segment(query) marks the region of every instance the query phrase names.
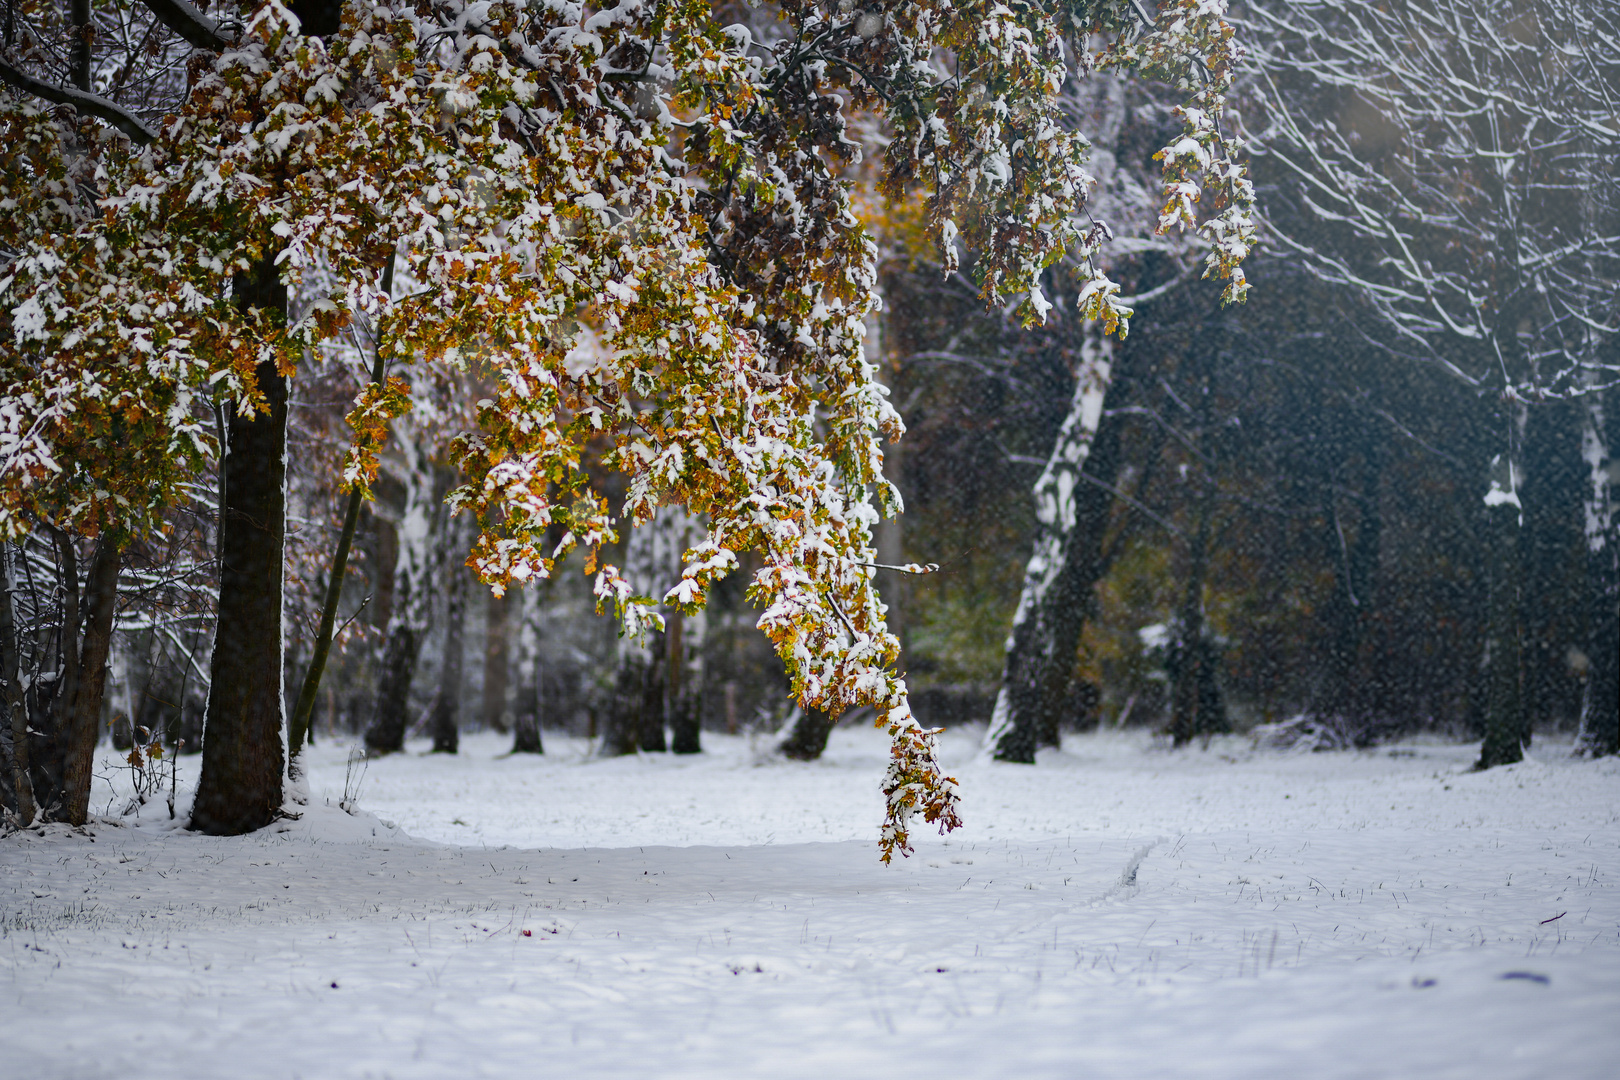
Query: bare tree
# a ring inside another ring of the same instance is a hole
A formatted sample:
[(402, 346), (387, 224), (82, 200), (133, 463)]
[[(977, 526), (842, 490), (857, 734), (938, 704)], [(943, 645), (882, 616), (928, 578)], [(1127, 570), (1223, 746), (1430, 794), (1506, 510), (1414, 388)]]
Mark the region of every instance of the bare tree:
[[(1380, 318), (1367, 332), (1389, 348), (1438, 366), (1495, 410), (1495, 444), (1479, 454), (1479, 486), (1495, 551), (1490, 559), (1491, 627), (1480, 694), (1487, 702), (1482, 767), (1519, 760), (1530, 722), (1522, 700), (1519, 557), (1525, 486), (1547, 482), (1524, 469), (1527, 411), (1553, 398), (1583, 398), (1589, 415), (1579, 438), (1593, 471), (1584, 501), (1592, 596), (1588, 727), (1612, 731), (1616, 680), (1617, 537), (1607, 501), (1608, 445), (1601, 420), (1603, 395), (1620, 377), (1615, 341), (1620, 322), (1620, 144), (1615, 87), (1620, 85), (1620, 5), (1586, 0), (1402, 0), (1374, 5), (1338, 0), (1257, 0), (1249, 7), (1248, 26), (1257, 59), (1256, 97), (1264, 118), (1258, 143), (1280, 180), (1269, 210), (1276, 241), (1326, 282), (1350, 289)], [(1599, 753), (1613, 745), (1612, 735), (1585, 739)]]

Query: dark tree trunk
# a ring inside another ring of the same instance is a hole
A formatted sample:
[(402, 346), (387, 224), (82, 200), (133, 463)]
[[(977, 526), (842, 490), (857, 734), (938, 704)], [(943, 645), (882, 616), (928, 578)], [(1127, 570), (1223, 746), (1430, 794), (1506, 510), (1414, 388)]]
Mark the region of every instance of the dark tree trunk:
[(701, 752), (701, 715), (702, 703), (701, 680), (693, 677), (686, 653), (685, 618), (678, 610), (668, 615), (668, 715), (671, 731), (671, 750), (677, 754), (693, 754)]
[(486, 628), (483, 671), (484, 675), (482, 709), (482, 720), (485, 727), (505, 734), (511, 729), (511, 711), (507, 700), (508, 694), (510, 657), (509, 638), (509, 596), (496, 597), (485, 595)]
[(1583, 493), (1585, 482), (1581, 448), (1583, 402), (1555, 400), (1528, 408), (1524, 442), (1525, 482), (1520, 493), (1524, 513), (1519, 542), (1522, 637), (1523, 700), (1527, 747), (1532, 726), (1559, 727), (1579, 717), (1581, 708), (1581, 688), (1571, 674), (1567, 651), (1572, 642), (1580, 642), (1585, 613), (1565, 599), (1584, 592)]
[(451, 566), (446, 587), (446, 627), (443, 660), (438, 689), (430, 716), (430, 724), (433, 740), (433, 753), (458, 753), (459, 743), (458, 720), (463, 689), (464, 631), (468, 573), (463, 567)]
[(539, 605), (538, 588), (524, 597), (524, 613), (520, 620), (520, 643), (518, 669), (519, 693), (515, 696), (512, 753), (543, 754), (541, 714), (543, 698), (544, 661), (540, 649), (540, 629), (537, 610), (529, 605)]
[(58, 733), (62, 755), (61, 789), (50, 801), (57, 806), (56, 818), (80, 827), (87, 821), (95, 751), (100, 736), (102, 704), (117, 598), (117, 583), (120, 553), (109, 537), (102, 537), (92, 558), (85, 584), (85, 623), (81, 645), (72, 633), (65, 634), (64, 653), (71, 656), (77, 650), (72, 696), (60, 701)]
[[(268, 361), (257, 368), (258, 387), (268, 403), (265, 411), (247, 418), (232, 410), (228, 423), (220, 529), (221, 579), (205, 726), (202, 767), (191, 823), (192, 829), (216, 835), (235, 835), (266, 827), (280, 812), (283, 794), (283, 643), (282, 632), (287, 386), (285, 377)], [(284, 313), (287, 293), (274, 266), (261, 263), (257, 279), (238, 278), (235, 288), (242, 303)]]
[[(1059, 743), (1058, 729), (1068, 695), (1082, 630), (1095, 602), (1094, 588), (1105, 570), (1104, 544), (1114, 496), (1101, 485), (1077, 480), (1073, 487), (1074, 522), (1048, 556), (1059, 563), (1046, 590), (1015, 625), (1008, 643), (1001, 692), (1006, 697), (1007, 725), (993, 747), (997, 760), (1033, 764), (1038, 748)], [(1125, 351), (1105, 395), (1103, 412), (1079, 467), (1085, 474), (1110, 488), (1116, 484), (1120, 467), (1123, 418), (1112, 414), (1133, 392), (1126, 364), (1131, 353)]]
[(627, 650), (627, 655), (619, 664), (615, 686), (602, 718), (602, 742), (598, 752), (600, 756), (609, 757), (635, 753), (639, 744), (641, 712), (645, 693), (646, 660), (632, 650)]
[(397, 620), (387, 639), (372, 720), (365, 731), (364, 740), (368, 753), (378, 755), (403, 751), (408, 718), (409, 699), (420, 646), (419, 635), (409, 620)]
[(536, 709), (522, 708), (515, 713), (513, 726), (514, 738), (512, 753), (544, 754), (536, 700)]
[(1372, 721), (1374, 706), (1368, 693), (1369, 682), (1362, 667), (1363, 646), (1373, 615), (1383, 524), (1379, 500), (1386, 453), (1384, 442), (1372, 438), (1363, 449), (1360, 510), (1353, 534), (1348, 536), (1332, 486), (1332, 475), (1325, 477), (1322, 489), (1327, 548), (1333, 553), (1334, 583), (1324, 614), (1328, 638), (1323, 654), (1323, 672), (1311, 711), (1318, 716), (1347, 726), (1361, 744), (1377, 736)]
[(789, 736), (779, 747), (779, 753), (791, 759), (805, 761), (817, 760), (824, 753), (834, 722), (830, 715), (818, 709), (802, 709)]
[(1515, 486), (1504, 472), (1486, 505), (1489, 617), (1482, 690), (1485, 696), (1484, 736), (1478, 770), (1522, 761), (1525, 732), (1521, 686), (1519, 559), (1520, 508), (1516, 500), (1500, 497), (1500, 492), (1511, 492)]
[(1583, 697), (1581, 723), (1576, 745), (1581, 752), (1595, 756), (1620, 755), (1620, 593), (1612, 586), (1592, 596), (1590, 646), (1593, 650)]
[(15, 585), (12, 573), (10, 544), (0, 546), (0, 617), (0, 676), (5, 679), (6, 726), (11, 733), (12, 745), (12, 792), (19, 826), (26, 827), (34, 821), (35, 809), (30, 762), (27, 703), (21, 680), (21, 649), (14, 600)]
[(71, 24), (71, 41), (69, 53), (69, 82), (80, 91), (88, 92), (92, 91), (91, 74), (92, 45), (94, 32), (90, 0), (71, 0), (70, 12)]
[(641, 699), (638, 720), (638, 746), (644, 752), (663, 752), (667, 750), (665, 730), (665, 709), (668, 680), (666, 633), (655, 631), (648, 634), (648, 658), (644, 668)]
[[(285, 506), (285, 465), (288, 389), (285, 376), (269, 361), (256, 369), (257, 386), (265, 401), (265, 410), (247, 418), (232, 408), (227, 421), (222, 476), (219, 547), (221, 575), (214, 645), (210, 661), (210, 690), (204, 718), (204, 748), (190, 828), (215, 835), (235, 835), (265, 827), (280, 813), (283, 795), (284, 645), (282, 632)], [(234, 280), (233, 290), (238, 306), (284, 319), (288, 295), (274, 262), (268, 259)]]
[(1212, 486), (1199, 497), (1197, 525), (1189, 555), (1188, 575), (1168, 665), (1171, 678), (1171, 717), (1168, 730), (1176, 747), (1184, 746), (1197, 736), (1219, 733), (1227, 728), (1217, 677), (1218, 660), (1205, 623), (1203, 596), (1208, 570), (1208, 552), (1214, 497)]

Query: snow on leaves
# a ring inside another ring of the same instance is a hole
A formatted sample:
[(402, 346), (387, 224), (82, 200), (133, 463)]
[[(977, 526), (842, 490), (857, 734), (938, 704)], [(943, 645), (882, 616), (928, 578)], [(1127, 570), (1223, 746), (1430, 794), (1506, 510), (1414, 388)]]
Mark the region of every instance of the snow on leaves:
[[(270, 362), (286, 373), (363, 314), (383, 362), (421, 372), (475, 370), (493, 393), (448, 451), (466, 479), (448, 498), (481, 526), (468, 561), (494, 590), (548, 576), (571, 547), (586, 547), (598, 597), (633, 634), (660, 621), (653, 604), (597, 555), (621, 530), (678, 503), (708, 523), (665, 601), (692, 611), (746, 549), (760, 554), (749, 592), (805, 706), (832, 712), (869, 705), (892, 738), (882, 857), (907, 852), (914, 818), (947, 830), (958, 825), (956, 784), (938, 766), (933, 735), (913, 718), (873, 578), (872, 525), (900, 507), (877, 442), (904, 432), (861, 341), (875, 301), (876, 247), (857, 218), (845, 170), (864, 149), (845, 130), (848, 109), (880, 110), (892, 129), (882, 183), (896, 197), (920, 187), (948, 260), (965, 243), (987, 301), (1020, 295), (1027, 320), (1043, 315), (1038, 275), (1071, 249), (1088, 259), (1108, 238), (1107, 226), (1085, 220), (1087, 139), (1063, 118), (1056, 96), (1094, 33), (1114, 43), (1097, 64), (1201, 81), (1183, 115), (1187, 134), (1165, 152), (1166, 223), (1197, 224), (1214, 247), (1211, 264), (1242, 298), (1241, 260), (1252, 240), (1247, 185), (1216, 125), (1235, 52), (1217, 0), (1168, 4), (1143, 26), (1132, 3), (917, 0), (869, 5), (787, 0), (754, 27), (724, 26), (701, 0), (629, 0), (597, 9), (561, 0), (374, 0), (346, 5), (339, 33), (307, 38), (288, 9), (271, 0), (256, 7), (231, 49), (193, 57), (190, 95), (147, 147), (102, 139), (92, 156), (63, 142), (94, 139), (8, 97), (0, 100), (7, 135), (0, 214), (19, 239), (0, 286), (7, 387), (0, 408), (0, 528), (16, 532), (31, 515), (86, 527), (140, 528), (213, 453), (207, 405), (258, 410), (256, 368)], [(435, 381), (393, 379), (364, 391), (349, 418), (357, 434), (344, 482), (368, 483), (386, 427)], [(291, 317), (241, 301), (251, 276), (268, 264), (301, 301)], [(630, 488), (616, 517), (585, 469), (596, 459), (626, 474)], [(1116, 288), (1097, 270), (1086, 312), (1124, 333)], [(70, 170), (94, 155), (93, 200), (65, 185)], [(391, 300), (374, 288), (387, 259), (410, 288)], [(1191, 205), (1210, 189), (1222, 216), (1199, 224)]]

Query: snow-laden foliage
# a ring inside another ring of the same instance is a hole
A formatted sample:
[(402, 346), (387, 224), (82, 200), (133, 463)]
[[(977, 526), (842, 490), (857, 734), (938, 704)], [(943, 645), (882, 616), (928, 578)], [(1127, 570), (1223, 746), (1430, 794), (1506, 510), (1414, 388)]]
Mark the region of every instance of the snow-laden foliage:
[[(957, 823), (955, 783), (938, 769), (933, 734), (913, 720), (873, 580), (872, 524), (901, 503), (882, 471), (878, 440), (903, 433), (861, 344), (874, 299), (875, 247), (855, 214), (843, 170), (862, 153), (845, 128), (849, 109), (879, 110), (891, 127), (882, 183), (893, 194), (920, 186), (949, 265), (965, 244), (986, 301), (1021, 296), (1026, 321), (1042, 315), (1037, 275), (1067, 252), (1089, 259), (1110, 231), (1086, 216), (1088, 143), (1056, 105), (1072, 57), (1185, 85), (1184, 135), (1164, 150), (1165, 226), (1195, 225), (1212, 245), (1209, 267), (1240, 298), (1252, 194), (1217, 123), (1235, 58), (1223, 0), (1174, 0), (1152, 15), (1136, 0), (1069, 0), (1054, 4), (913, 0), (869, 6), (789, 0), (747, 25), (725, 25), (699, 0), (628, 0), (600, 9), (561, 0), (438, 0), (347, 3), (337, 32), (311, 37), (277, 0), (220, 24), (170, 0), (149, 10), (201, 49), (190, 54), (184, 105), (155, 125), (40, 83), (23, 62), (0, 64), (7, 83), (114, 123), (132, 139), (17, 96), (0, 99), (4, 399), (0, 399), (0, 527), (15, 534), (40, 517), (86, 529), (141, 530), (215, 452), (213, 401), (246, 413), (264, 407), (256, 371), (272, 363), (284, 374), (362, 316), (390, 366), (477, 368), (498, 387), (450, 451), (466, 480), (449, 498), (481, 526), (469, 562), (495, 591), (548, 576), (571, 547), (586, 547), (600, 602), (617, 610), (627, 633), (658, 623), (655, 607), (599, 556), (622, 527), (677, 502), (708, 523), (665, 601), (692, 612), (745, 548), (761, 555), (750, 589), (804, 704), (834, 713), (869, 704), (893, 739), (883, 856), (906, 850), (913, 816), (949, 829)], [(397, 377), (366, 388), (351, 415), (358, 434), (346, 480), (369, 483), (389, 420), (410, 408), (413, 389)], [(260, 267), (272, 264), (306, 302), (290, 322), (238, 300)], [(584, 470), (586, 455), (599, 446), (630, 484), (617, 515)], [(1087, 314), (1122, 330), (1128, 314), (1100, 269), (1081, 300)], [(385, 264), (415, 288), (395, 298), (380, 286)], [(583, 360), (575, 347), (588, 331), (602, 346)], [(1211, 194), (1213, 215), (1193, 211), (1201, 191)]]

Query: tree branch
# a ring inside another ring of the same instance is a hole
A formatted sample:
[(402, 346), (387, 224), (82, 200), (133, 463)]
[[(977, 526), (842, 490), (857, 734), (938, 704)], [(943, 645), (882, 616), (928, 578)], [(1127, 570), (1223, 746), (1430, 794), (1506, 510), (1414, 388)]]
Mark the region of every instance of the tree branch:
[(132, 113), (122, 107), (100, 96), (72, 88), (58, 87), (35, 78), (10, 66), (6, 61), (0, 59), (0, 80), (24, 92), (57, 104), (72, 105), (80, 111), (98, 117), (122, 131), (137, 143), (144, 145), (155, 140), (158, 134)]
[(221, 31), (221, 25), (203, 14), (187, 0), (140, 0), (154, 16), (181, 37), (198, 48), (219, 52), (226, 50), (234, 44), (234, 39), (226, 37)]

